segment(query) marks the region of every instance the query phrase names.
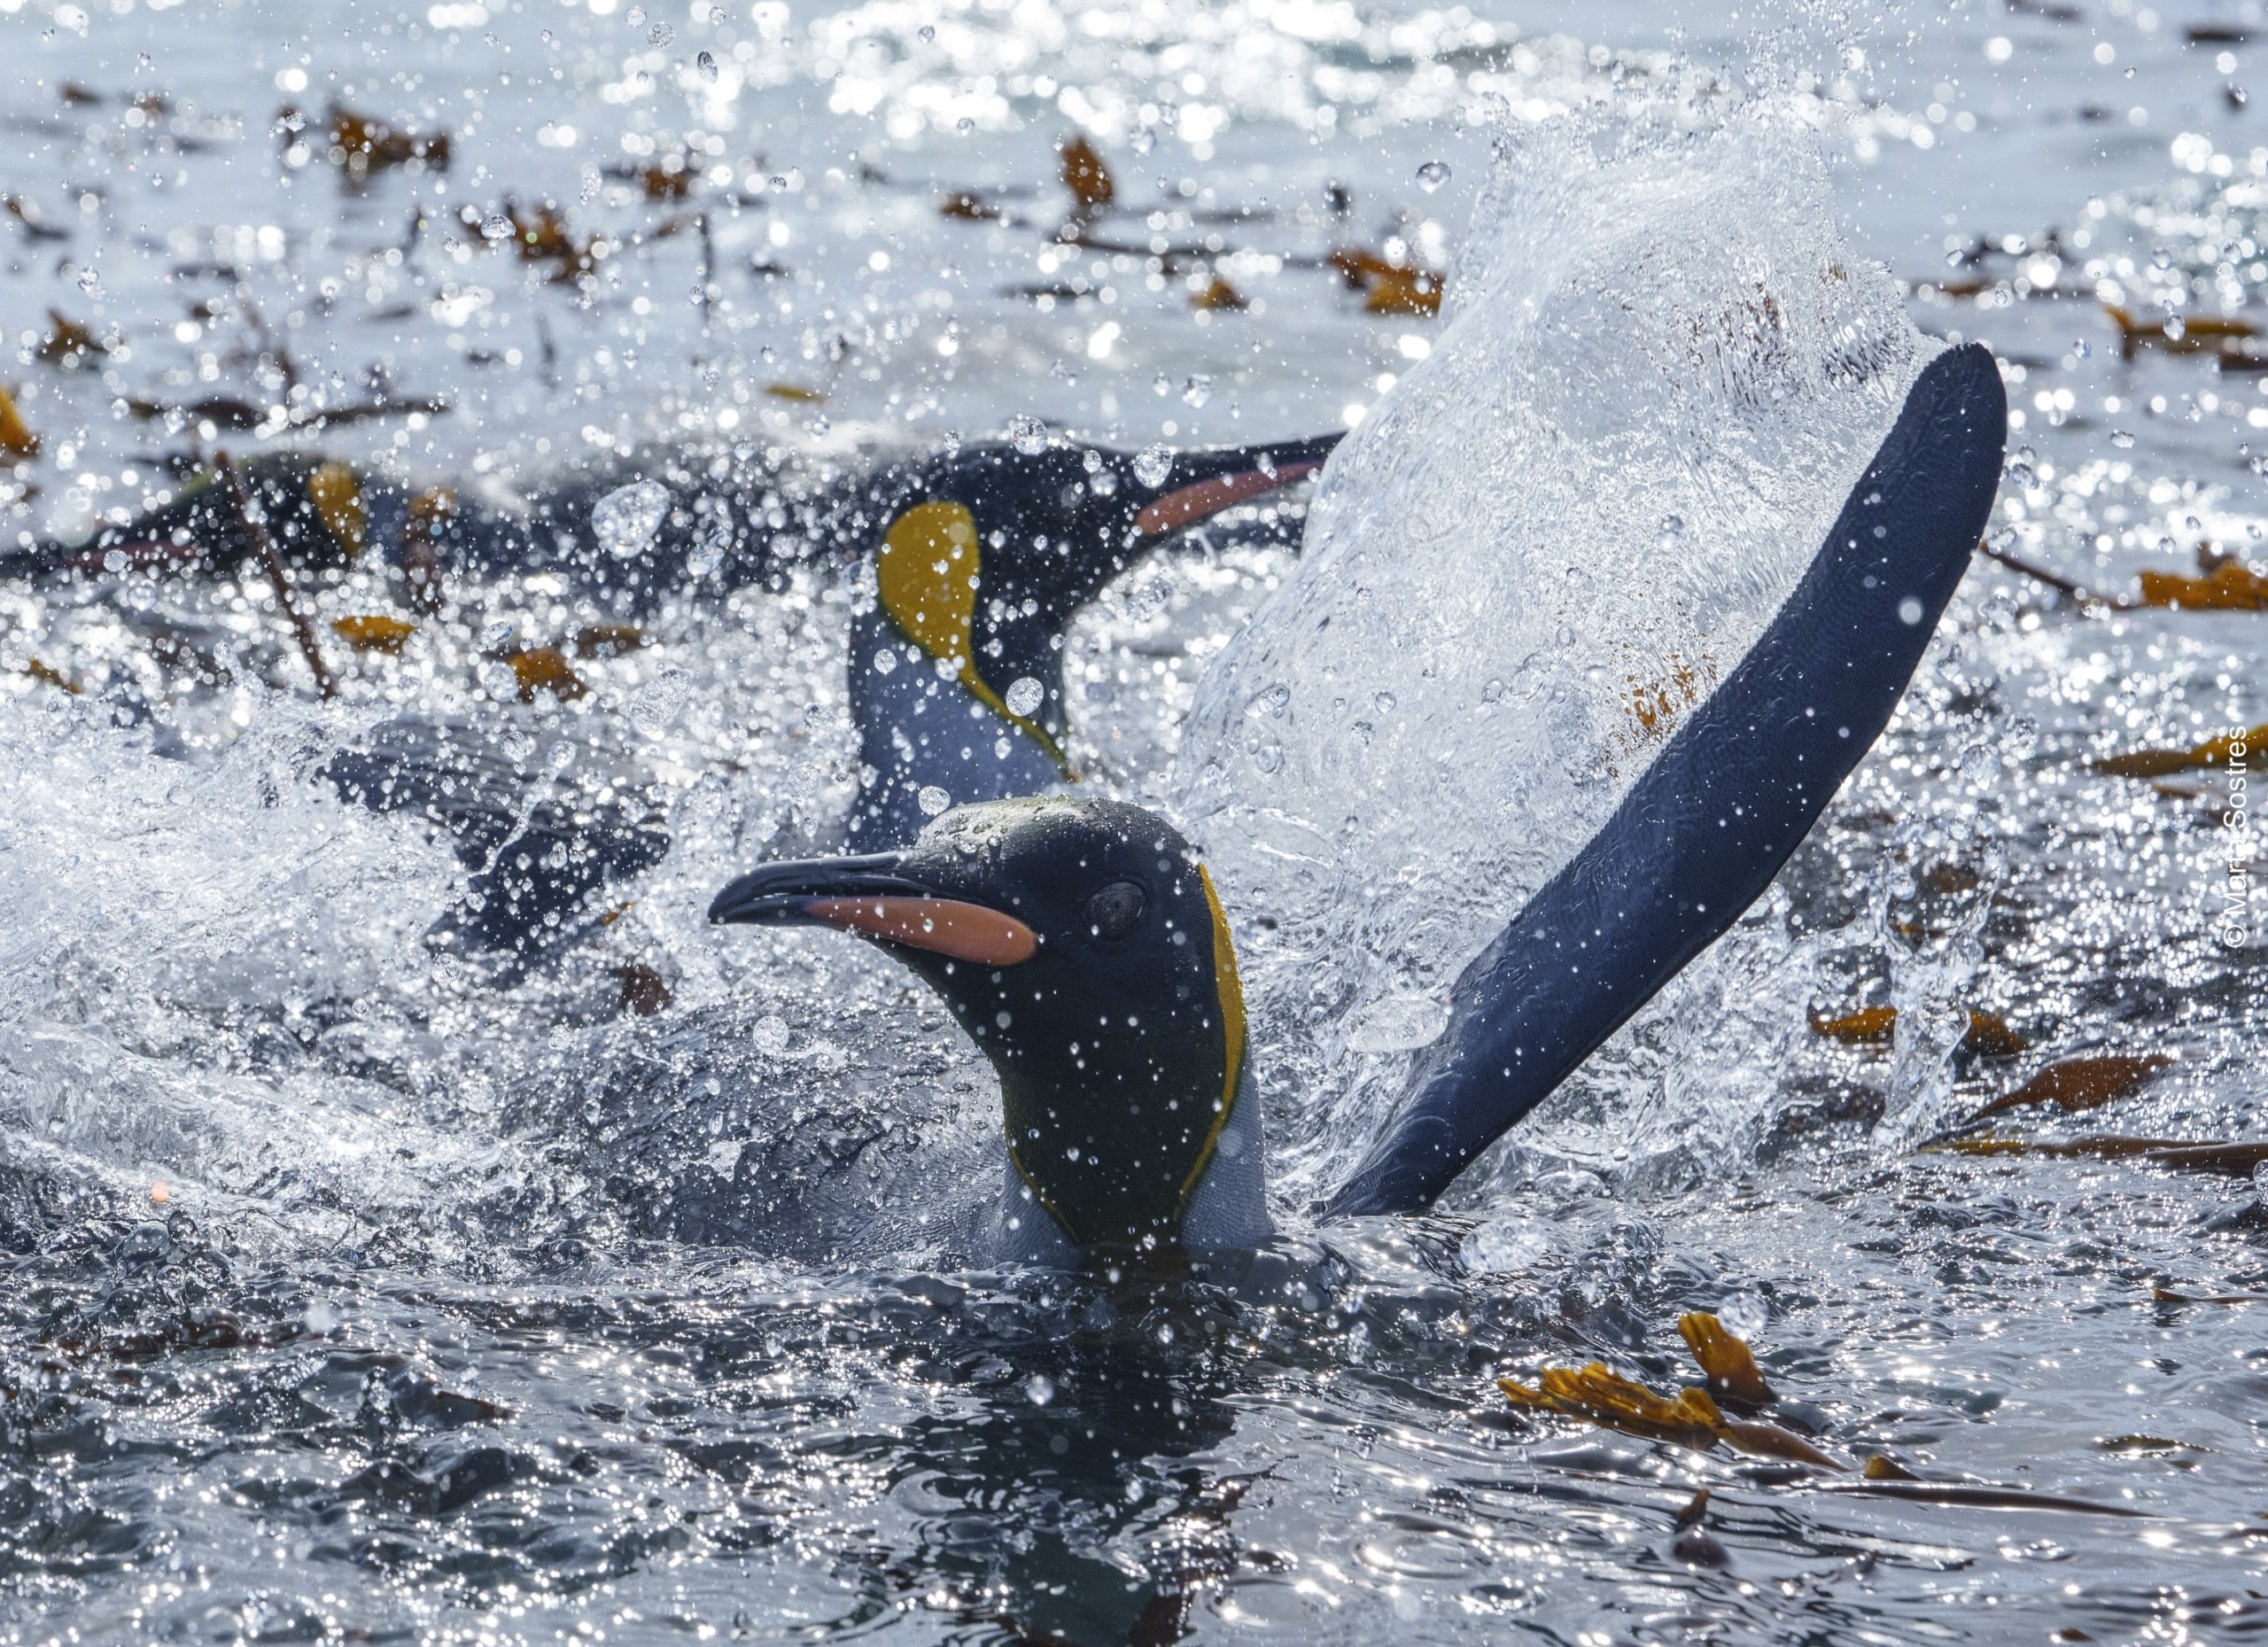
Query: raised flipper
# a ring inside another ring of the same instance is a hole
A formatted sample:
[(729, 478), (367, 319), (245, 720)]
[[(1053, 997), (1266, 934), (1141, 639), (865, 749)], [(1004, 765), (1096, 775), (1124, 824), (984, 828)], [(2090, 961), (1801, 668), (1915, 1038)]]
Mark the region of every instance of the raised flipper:
[(1943, 353), (1926, 369), (1806, 575), (1751, 651), (1669, 741), (1596, 835), (1535, 896), (1455, 985), (1449, 1030), (1420, 1056), (1392, 1123), (1325, 1211), (1353, 1216), (1427, 1208), (1478, 1155), (1546, 1096), (1761, 895), (1889, 719), (1981, 535), (1995, 493), (2006, 434), (2006, 397), (1992, 353), (1972, 344)]

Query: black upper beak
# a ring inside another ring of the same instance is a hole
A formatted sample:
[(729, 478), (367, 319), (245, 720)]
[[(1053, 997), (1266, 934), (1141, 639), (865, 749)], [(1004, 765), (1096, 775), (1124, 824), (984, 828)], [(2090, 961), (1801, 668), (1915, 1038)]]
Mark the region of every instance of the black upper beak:
[(905, 854), (893, 852), (855, 857), (785, 861), (766, 865), (728, 883), (711, 902), (708, 919), (718, 923), (794, 923), (804, 920), (805, 905), (818, 898), (874, 897), (936, 897), (937, 890), (902, 873)]

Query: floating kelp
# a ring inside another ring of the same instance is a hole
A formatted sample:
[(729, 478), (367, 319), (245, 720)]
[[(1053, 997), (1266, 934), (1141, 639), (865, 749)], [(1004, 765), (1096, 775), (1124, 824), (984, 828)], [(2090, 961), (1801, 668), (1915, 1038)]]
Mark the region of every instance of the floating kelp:
[(564, 703), (587, 696), (589, 688), (556, 648), (544, 647), (514, 651), (506, 659), (516, 680), (519, 699), (524, 703), (532, 703), (540, 693), (546, 693)]
[(2105, 305), (2105, 312), (2119, 330), (2121, 359), (2132, 361), (2144, 347), (2179, 355), (2233, 352), (2233, 345), (2260, 336), (2258, 327), (2245, 319), (2175, 314), (2148, 320), (2117, 306)]
[[(1845, 1468), (1796, 1433), (1768, 1423), (1727, 1418), (1708, 1390), (1687, 1387), (1672, 1399), (1615, 1373), (1600, 1362), (1579, 1369), (1543, 1368), (1534, 1388), (1509, 1378), (1498, 1379), (1499, 1388), (1514, 1405), (1581, 1418), (1604, 1427), (1705, 1451), (1722, 1443), (1739, 1452), (1839, 1471)], [(1691, 1312), (1681, 1318), (1678, 1327), (1713, 1385), (1721, 1384), (1728, 1396), (1755, 1410), (1768, 1406), (1774, 1398), (1745, 1343), (1706, 1312)]]
[(1084, 135), (1076, 135), (1059, 144), (1060, 181), (1072, 195), (1079, 215), (1091, 215), (1109, 207), (1115, 200), (1116, 186), (1109, 167), (1098, 150)]
[(385, 615), (358, 615), (333, 619), (330, 627), (357, 652), (400, 656), (416, 630), (416, 624)]
[(2066, 1140), (2040, 1140), (1993, 1137), (1941, 1139), (1925, 1146), (1972, 1156), (2025, 1156), (2060, 1159), (2139, 1160), (2151, 1166), (2249, 1178), (2268, 1156), (2268, 1143), (2214, 1142), (2095, 1134)]
[(1746, 1343), (1726, 1329), (1714, 1315), (1696, 1310), (1680, 1317), (1678, 1330), (1706, 1377), (1709, 1392), (1714, 1398), (1753, 1410), (1771, 1405), (1776, 1399)]
[[(356, 181), (374, 171), (416, 163), (446, 170), (450, 164), (451, 141), (447, 132), (420, 133), (333, 104), (327, 119), (329, 143), (324, 157)], [(297, 111), (286, 110), (278, 117), (287, 124)]]
[(2268, 736), (2268, 722), (2243, 733), (2224, 734), (2185, 750), (2148, 750), (2099, 758), (2091, 763), (2093, 770), (2110, 775), (2147, 779), (2163, 777), (2184, 771), (2226, 767), (2237, 749), (2257, 750)]
[(1986, 1104), (1971, 1114), (1963, 1124), (1971, 1124), (1991, 1115), (2016, 1108), (2051, 1104), (2068, 1113), (2078, 1113), (2105, 1105), (2139, 1091), (2157, 1073), (2175, 1061), (2170, 1057), (2155, 1054), (2107, 1054), (2071, 1058), (2047, 1066), (2020, 1087)]
[(2140, 575), (2140, 605), (2195, 610), (2268, 610), (2268, 579), (2234, 560), (2226, 560), (2201, 578), (2145, 570)]
[[(1851, 1045), (1886, 1045), (1893, 1040), (1899, 1009), (1877, 1005), (1837, 1017), (1811, 1016), (1808, 1026), (1814, 1035)], [(1976, 1008), (1969, 1009), (1969, 1025), (1960, 1048), (1972, 1056), (1992, 1058), (2014, 1056), (2027, 1049), (2031, 1042), (1995, 1013)]]
[(23, 418), (12, 395), (4, 388), (0, 388), (0, 449), (18, 458), (27, 458), (35, 455), (40, 448), (40, 440)]

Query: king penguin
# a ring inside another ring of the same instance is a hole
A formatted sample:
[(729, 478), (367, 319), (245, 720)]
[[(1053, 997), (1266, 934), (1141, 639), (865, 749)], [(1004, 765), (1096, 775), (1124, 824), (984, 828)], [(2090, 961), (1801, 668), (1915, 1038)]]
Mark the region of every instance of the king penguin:
[[(927, 822), (924, 790), (969, 802), (1036, 792), (1077, 779), (1067, 754), (1060, 648), (1071, 620), (1116, 574), (1191, 530), (1312, 477), (1340, 438), (1334, 434), (1270, 444), (1138, 454), (1054, 437), (1036, 451), (1005, 440), (957, 443), (801, 488), (778, 468), (682, 452), (633, 457), (563, 475), (507, 507), (445, 487), (421, 490), (310, 454), (270, 454), (241, 465), (242, 489), (285, 567), (295, 572), (346, 568), (369, 552), (391, 556), (414, 600), (438, 596), (462, 579), (556, 571), (627, 615), (710, 579), (722, 591), (774, 579), (792, 563), (815, 558), (856, 568), (847, 695), (860, 748), (861, 791), (846, 825), (850, 843), (870, 848), (908, 843)], [(661, 861), (671, 842), (656, 812), (618, 801), (598, 806), (524, 805), (524, 779), (477, 728), (408, 719), (388, 723), (325, 765), (324, 777), (350, 803), (421, 817), (447, 835), (472, 875), (469, 898), (443, 924), (449, 948), (509, 956), (500, 982), (579, 940), (600, 895)], [(36, 542), (0, 555), (0, 575), (49, 579), (223, 571), (254, 554), (243, 506), (215, 468), (194, 470), (166, 502), (78, 546)], [(610, 492), (649, 479), (667, 493), (652, 540), (627, 559), (599, 549), (590, 537), (592, 512)]]
[[(1926, 367), (1802, 579), (1742, 659), (1674, 732), (1605, 821), (1457, 979), (1447, 1029), (1418, 1056), (1394, 1115), (1345, 1185), (1317, 1208), (1329, 1216), (1425, 1209), (1480, 1153), (1526, 1115), (1761, 896), (1894, 711), (1989, 517), (2006, 439), (2006, 394), (1990, 352), (1974, 345), (1946, 351)], [(882, 946), (936, 991), (998, 1072), (1004, 1105), (1000, 1257), (1066, 1264), (1082, 1255), (1248, 1248), (1270, 1233), (1259, 1110), (1231, 923), (1200, 862), (1165, 820), (1123, 804), (1061, 796), (986, 803), (947, 812), (901, 851), (770, 865), (730, 883), (711, 904), (711, 921), (830, 925)]]
[(1170, 824), (1132, 804), (1063, 796), (990, 802), (951, 810), (901, 851), (770, 865), (736, 881), (714, 900), (711, 920), (731, 922), (827, 925), (881, 943), (928, 983), (997, 1068), (1003, 1097), (1005, 1155), (998, 1248), (1005, 1258), (1067, 1262), (1077, 1250), (1153, 1252), (1168, 1245), (1197, 1251), (1254, 1247), (1268, 1237), (1259, 1107), (1249, 1065), (1245, 1008), (1229, 922), (1202, 863)]

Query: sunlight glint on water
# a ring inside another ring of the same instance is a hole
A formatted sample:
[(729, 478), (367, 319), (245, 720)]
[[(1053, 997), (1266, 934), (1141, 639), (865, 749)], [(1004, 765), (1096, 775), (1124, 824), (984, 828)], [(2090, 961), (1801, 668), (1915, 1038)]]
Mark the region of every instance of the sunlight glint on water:
[[(1753, 632), (1924, 357), (1875, 260), (1906, 284), (1913, 327), (1994, 344), (2019, 416), (1995, 541), (2098, 592), (2199, 569), (2199, 544), (2258, 566), (2268, 401), (2244, 359), (2123, 341), (2095, 299), (2192, 322), (2257, 315), (2252, 19), (2239, 6), (1955, 8), (1845, 47), (1816, 24), (1623, 4), (1394, 11), (1321, 5), (322, 4), (0, 3), (4, 376), (43, 449), (0, 478), (5, 531), (80, 532), (174, 485), (167, 454), (293, 445), (499, 501), (584, 462), (731, 460), (779, 477), (765, 529), (794, 538), (797, 500), (897, 451), (1021, 428), (1139, 450), (1358, 429), (1318, 510), (1333, 555), (1302, 568), (1257, 517), (1128, 571), (1068, 638), (1073, 757), (1097, 790), (1233, 821), (1172, 761), (1185, 722), (1236, 753), (1235, 796), (1331, 833), (1328, 884), (1248, 867), (1254, 834), (1214, 840), (1271, 1037), (1282, 1242), (1162, 1293), (969, 1267), (998, 1108), (987, 1067), (898, 969), (837, 934), (715, 932), (702, 915), (718, 885), (759, 858), (834, 849), (857, 783), (843, 638), (866, 589), (827, 563), (644, 613), (639, 649), (576, 656), (571, 637), (617, 617), (545, 573), (475, 584), (395, 656), (331, 647), (340, 697), (322, 707), (261, 579), (0, 591), (0, 1643), (825, 1639), (1500, 1641), (2204, 1639), (2258, 1627), (2261, 1305), (2179, 1302), (2268, 1292), (2252, 1183), (2145, 1164), (1914, 1148), (2056, 1059), (2115, 1051), (2179, 1062), (2100, 1110), (1995, 1115), (2004, 1136), (2250, 1140), (2263, 1123), (2261, 945), (2224, 947), (2207, 918), (2227, 864), (2224, 778), (2113, 779), (2087, 761), (2268, 721), (2259, 612), (2082, 610), (1980, 560), (1884, 741), (1758, 909), (1425, 1220), (1317, 1228), (1301, 1208), (1349, 1156), (1456, 956), (1627, 782), (1621, 654)], [(672, 849), (549, 967), (515, 981), (427, 938), (470, 869), (404, 820), (338, 804), (315, 773), (410, 713), (460, 733), (523, 808), (623, 806), (666, 824)], [(1660, 1389), (1695, 1379), (1674, 1324), (1716, 1309), (1836, 1457), (2151, 1511), (2154, 1521), (1843, 1496), (1778, 1464), (1511, 1416), (1492, 1379), (1599, 1359)], [(1735, 313), (1744, 259), (1769, 261), (1804, 360), (1843, 322), (1878, 343), (1872, 386), (1781, 419), (1723, 415), (1761, 364), (1734, 326), (1719, 378), (1596, 387), (1683, 317)], [(1484, 226), (1568, 212), (1570, 230), (1491, 252), (1466, 236), (1497, 137), (1590, 108), (1594, 134), (1720, 128), (1748, 84), (1816, 136), (1694, 136), (1594, 172), (1532, 131)], [(1490, 590), (1466, 648), (1350, 656), (1397, 677), (1319, 692), (1305, 675), (1341, 662), (1279, 614), (1351, 610), (1379, 637), (1437, 636), (1433, 570), (1397, 560), (1405, 520), (1438, 521)], [(450, 166), (347, 174), (328, 157), (330, 105), (452, 138)], [(1324, 256), (1395, 252), (1453, 275), (1445, 317), (1368, 313)], [(1113, 252), (1067, 245), (1056, 142), (1083, 130), (1114, 170)], [(1635, 308), (1574, 312), (1561, 337), (1487, 307), (1562, 261)], [(509, 247), (540, 199), (608, 247), (588, 291)], [(1537, 650), (1590, 731), (1559, 748), (1507, 704)], [(369, 563), (300, 589), (315, 622), (411, 609)], [(1578, 484), (1528, 454), (1547, 416), (1631, 459)], [(563, 645), (584, 696), (521, 698), (508, 651)], [(1593, 580), (1557, 625), (1527, 599), (1558, 548)], [(1702, 1485), (1726, 1565), (1689, 1559), (1673, 1521)], [(1888, 1042), (1838, 1041), (1809, 1023), (1896, 1004)], [(294, 411), (446, 401), (294, 434)], [(1561, 361), (1489, 423), (1470, 412), (1534, 361)], [(1964, 1046), (1973, 1009), (2030, 1043), (2012, 1058)], [(1457, 757), (1455, 805), (1419, 804), (1441, 748)], [(1371, 762), (1389, 796), (1326, 812)], [(1573, 519), (1490, 519), (1523, 497)], [(1203, 255), (1152, 268), (1153, 237)]]

